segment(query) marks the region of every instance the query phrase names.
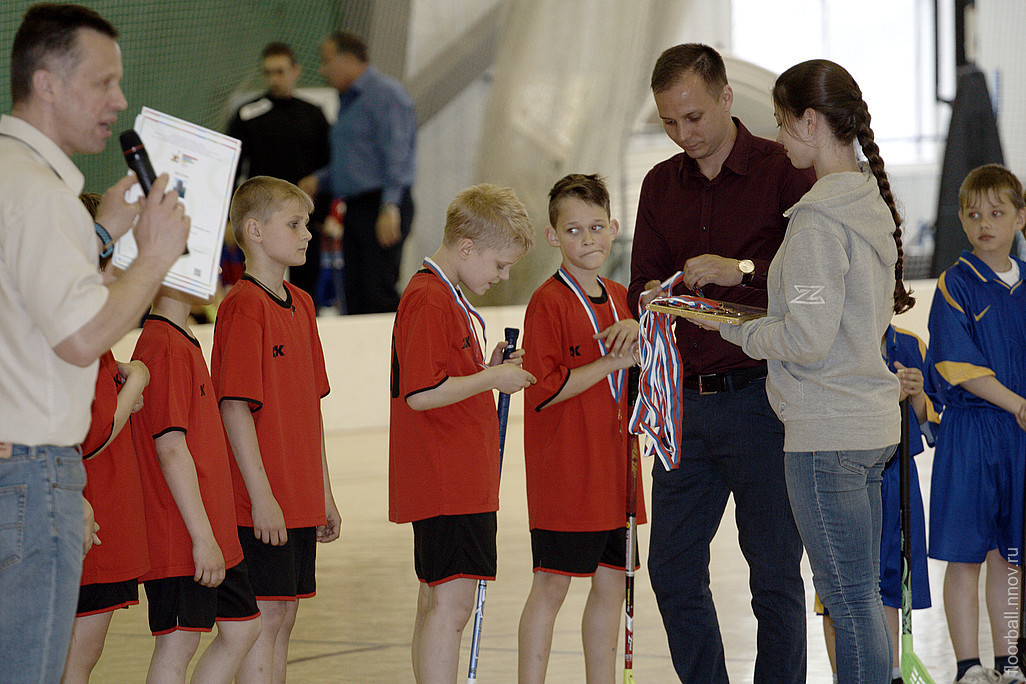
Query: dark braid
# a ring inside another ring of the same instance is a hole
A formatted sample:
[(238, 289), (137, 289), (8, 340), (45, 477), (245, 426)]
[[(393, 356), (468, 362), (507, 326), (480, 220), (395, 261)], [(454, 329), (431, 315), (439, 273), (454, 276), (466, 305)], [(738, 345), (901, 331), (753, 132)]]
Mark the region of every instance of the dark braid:
[(903, 253), (901, 235), (901, 220), (870, 124), (871, 117), (858, 85), (844, 68), (828, 60), (811, 60), (791, 67), (778, 77), (773, 90), (774, 103), (789, 121), (797, 121), (808, 107), (814, 109), (824, 117), (836, 138), (846, 145), (857, 140), (877, 181), (880, 195), (890, 210), (895, 227), (893, 237), (898, 251), (895, 269), (894, 312), (901, 313), (911, 308), (916, 302), (903, 283)]
[(897, 260), (895, 266), (894, 312), (900, 314), (912, 308), (916, 300), (906, 288), (903, 281), (903, 273), (902, 220), (895, 203), (888, 178), (884, 168), (884, 162), (879, 153), (879, 149), (875, 141), (874, 134), (869, 124), (871, 117), (863, 100), (860, 115), (862, 120), (857, 127), (856, 136), (860, 146), (877, 181), (880, 194), (890, 210), (895, 226), (893, 236), (897, 250)]

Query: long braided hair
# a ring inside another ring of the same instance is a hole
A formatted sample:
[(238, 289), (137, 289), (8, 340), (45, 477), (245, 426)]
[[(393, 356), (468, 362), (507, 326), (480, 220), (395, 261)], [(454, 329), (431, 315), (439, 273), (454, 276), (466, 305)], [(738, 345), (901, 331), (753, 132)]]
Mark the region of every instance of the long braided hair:
[(838, 140), (845, 144), (850, 144), (857, 140), (877, 181), (880, 194), (890, 211), (894, 222), (893, 238), (897, 248), (897, 259), (895, 267), (894, 312), (901, 313), (911, 308), (916, 301), (903, 283), (903, 253), (901, 235), (902, 219), (897, 209), (881, 156), (870, 125), (871, 117), (859, 87), (847, 70), (832, 61), (819, 59), (802, 62), (788, 69), (777, 78), (773, 91), (773, 102), (789, 121), (798, 121), (807, 109), (814, 109), (825, 119)]

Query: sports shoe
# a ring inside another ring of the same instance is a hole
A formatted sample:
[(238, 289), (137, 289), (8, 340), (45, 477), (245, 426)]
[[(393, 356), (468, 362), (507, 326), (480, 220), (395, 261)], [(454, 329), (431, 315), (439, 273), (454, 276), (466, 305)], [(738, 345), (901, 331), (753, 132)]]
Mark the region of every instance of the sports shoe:
[(1000, 684), (1002, 681), (1002, 676), (996, 671), (989, 668), (986, 668), (981, 665), (974, 665), (965, 673), (961, 679), (957, 680), (955, 684)]
[(1026, 684), (1026, 676), (1025, 678), (1018, 667), (998, 674), (1000, 674), (1000, 678), (999, 680), (1000, 684)]

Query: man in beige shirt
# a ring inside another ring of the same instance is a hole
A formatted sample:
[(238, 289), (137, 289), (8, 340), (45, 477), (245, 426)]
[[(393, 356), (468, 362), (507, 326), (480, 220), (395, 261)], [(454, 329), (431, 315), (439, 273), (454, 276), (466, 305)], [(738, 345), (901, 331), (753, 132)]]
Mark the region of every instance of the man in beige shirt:
[[(128, 176), (105, 193), (95, 225), (78, 198), (85, 181), (69, 155), (102, 151), (119, 112), (128, 106), (119, 86), (122, 70), (116, 30), (94, 11), (74, 5), (36, 5), (28, 10), (14, 38), (11, 60), (12, 112), (0, 118), (0, 520), (0, 648), (8, 681), (58, 681), (62, 673), (75, 611), (83, 550), (92, 543), (92, 516), (81, 495), (85, 477), (78, 447), (88, 428), (98, 358), (138, 321), (172, 263), (183, 251), (190, 224), (174, 192), (165, 194), (166, 175), (156, 181), (147, 199), (128, 205), (123, 196), (135, 180)], [(111, 286), (103, 286), (97, 270), (97, 256), (134, 224), (139, 257)]]

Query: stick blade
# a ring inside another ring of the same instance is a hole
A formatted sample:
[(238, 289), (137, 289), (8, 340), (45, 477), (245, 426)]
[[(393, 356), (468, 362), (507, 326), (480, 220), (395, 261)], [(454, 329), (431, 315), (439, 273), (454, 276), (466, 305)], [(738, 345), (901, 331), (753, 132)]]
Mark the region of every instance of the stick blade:
[(901, 654), (900, 667), (903, 681), (907, 684), (935, 684), (934, 680), (928, 672), (925, 666), (917, 655), (909, 649)]

